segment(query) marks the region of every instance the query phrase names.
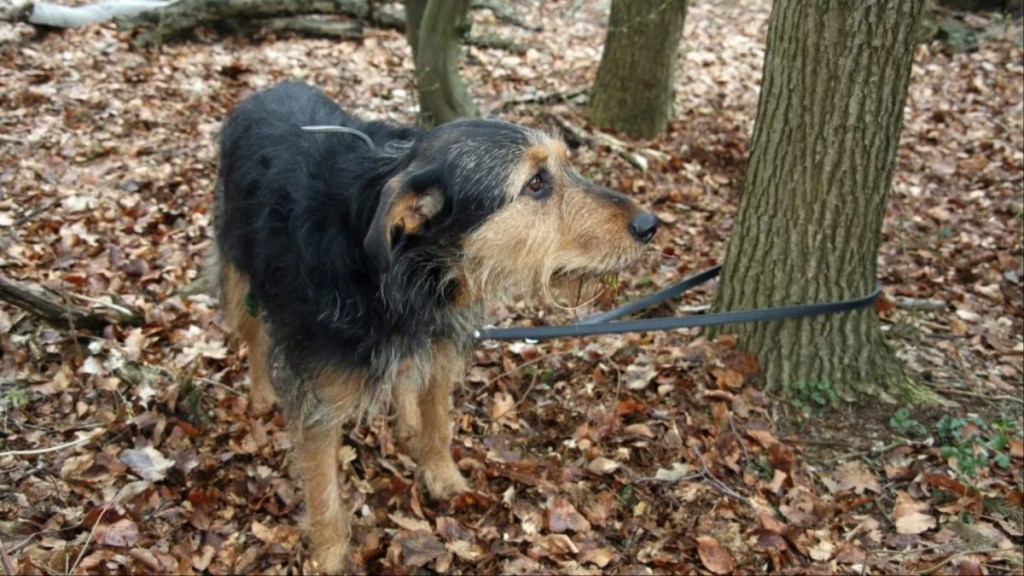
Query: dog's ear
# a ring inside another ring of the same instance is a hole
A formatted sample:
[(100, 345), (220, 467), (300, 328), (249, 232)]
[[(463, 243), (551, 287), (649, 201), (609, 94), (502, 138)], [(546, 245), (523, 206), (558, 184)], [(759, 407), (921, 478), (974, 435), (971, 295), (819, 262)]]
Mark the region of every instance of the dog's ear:
[(437, 165), (415, 170), (411, 168), (389, 180), (382, 190), (379, 203), (364, 242), (364, 248), (381, 273), (387, 271), (393, 263), (395, 245), (401, 237), (420, 233), (431, 219), (440, 212), (444, 204), (444, 195), (441, 188), (441, 169)]

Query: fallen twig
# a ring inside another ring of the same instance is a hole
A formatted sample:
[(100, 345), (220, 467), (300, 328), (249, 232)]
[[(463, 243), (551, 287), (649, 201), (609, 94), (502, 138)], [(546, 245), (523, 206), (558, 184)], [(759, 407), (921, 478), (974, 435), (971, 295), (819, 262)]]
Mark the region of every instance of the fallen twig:
[(596, 131), (592, 133), (574, 125), (560, 116), (553, 114), (549, 116), (567, 136), (576, 141), (594, 146), (606, 146), (629, 163), (642, 171), (646, 171), (649, 166), (648, 157), (654, 158), (660, 161), (665, 161), (669, 158), (665, 153), (648, 148), (637, 151), (632, 150), (627, 144), (616, 138), (607, 134)]
[(10, 558), (7, 553), (2, 540), (0, 540), (0, 561), (3, 565), (5, 576), (13, 576), (16, 572)]
[[(135, 317), (138, 313), (124, 306), (79, 294), (75, 293), (68, 293), (67, 295), (77, 299), (103, 307), (108, 308), (114, 311), (123, 317)], [(49, 288), (47, 289), (59, 294), (61, 293)]]
[(1022, 404), (1024, 404), (1024, 399), (1008, 395), (992, 395), (950, 388), (936, 388), (936, 392), (969, 397), (978, 398), (995, 401), (1010, 401)]
[(82, 559), (90, 544), (94, 536), (96, 530), (105, 515), (112, 505), (117, 502), (124, 488), (122, 485), (112, 499), (106, 503), (92, 526), (85, 542), (75, 561), (67, 572), (70, 574), (75, 572), (75, 569)]
[(912, 445), (910, 441), (902, 439), (882, 446), (868, 448), (870, 449), (848, 453), (844, 453), (827, 460), (822, 464), (827, 466), (842, 460), (848, 460), (865, 456), (882, 454), (897, 448)]
[(938, 311), (945, 310), (948, 306), (946, 301), (935, 299), (927, 299), (907, 297), (896, 297), (893, 301), (897, 308), (909, 310), (934, 311)]
[(231, 20), (232, 24), (240, 30), (250, 33), (258, 34), (289, 33), (304, 37), (340, 40), (358, 40), (364, 37), (363, 26), (358, 22), (346, 20), (332, 20), (308, 17), (292, 17), (288, 18), (275, 18), (252, 20)]
[(0, 135), (0, 142), (15, 144), (28, 144), (28, 141), (26, 139), (5, 135)]
[(708, 480), (711, 485), (724, 494), (735, 499), (749, 507), (753, 507), (753, 504), (744, 496), (736, 492), (725, 483), (713, 475), (708, 468), (701, 451), (695, 445), (691, 447), (699, 459), (702, 469), (701, 476)]
[(585, 94), (590, 90), (587, 86), (566, 91), (557, 91), (537, 94), (523, 97), (508, 99), (503, 101), (495, 107), (491, 109), (491, 113), (505, 112), (517, 106), (529, 104), (535, 104), (548, 105), (557, 103), (566, 102)]
[(0, 276), (0, 299), (8, 302), (60, 328), (71, 330), (82, 328), (94, 331), (98, 331), (111, 324), (118, 324), (132, 326), (141, 326), (144, 319), (140, 313), (123, 306), (100, 302), (107, 310), (92, 310), (75, 305), (71, 301), (72, 297), (94, 302), (98, 301), (80, 295), (68, 294), (47, 286), (46, 290), (52, 293), (61, 301), (54, 301), (33, 290)]
[(17, 450), (0, 452), (0, 457), (13, 456), (37, 455), (61, 450), (89, 442), (106, 431), (105, 428), (101, 428), (93, 431), (93, 432), (76, 440), (45, 448), (22, 450)]
[(987, 549), (982, 549), (964, 550), (955, 552), (946, 557), (942, 560), (912, 574), (921, 576), (928, 575), (943, 567), (947, 563), (956, 560), (965, 556), (976, 555), (990, 554), (1002, 552), (1012, 552), (1012, 549), (989, 548)]
[(50, 200), (50, 201), (26, 213), (17, 220), (16, 220), (13, 227), (18, 228), (35, 217), (37, 215), (48, 210), (58, 203), (58, 200)]
[(500, 419), (508, 414), (513, 413), (523, 404), (539, 379), (537, 372), (534, 372), (533, 376), (529, 385), (518, 401), (511, 407), (491, 418), (491, 421), (497, 423)]
[(473, 0), (470, 6), (474, 9), (487, 9), (491, 11), (499, 22), (521, 28), (525, 30), (537, 32), (542, 30), (542, 27), (528, 25), (516, 15), (514, 11), (509, 8), (509, 3), (498, 0)]
[(491, 33), (480, 35), (472, 35), (465, 39), (463, 43), (481, 48), (499, 49), (519, 54), (523, 54), (528, 50), (528, 46), (500, 36)]

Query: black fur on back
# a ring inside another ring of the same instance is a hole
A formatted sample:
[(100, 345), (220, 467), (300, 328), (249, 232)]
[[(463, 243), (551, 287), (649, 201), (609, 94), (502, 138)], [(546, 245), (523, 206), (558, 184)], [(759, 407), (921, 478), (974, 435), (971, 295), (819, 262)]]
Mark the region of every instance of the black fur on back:
[[(216, 244), (222, 258), (246, 275), (276, 349), (282, 351), (292, 369), (330, 365), (346, 368), (368, 368), (372, 377), (380, 377), (404, 357), (426, 348), (433, 339), (445, 338), (464, 344), (477, 314), (454, 306), (459, 288), (451, 266), (459, 256), (461, 239), (509, 200), (505, 196), (507, 169), (530, 143), (527, 130), (501, 121), (461, 120), (429, 131), (361, 120), (348, 114), (315, 88), (291, 81), (260, 92), (241, 103), (228, 119), (222, 133), (216, 221)], [(445, 206), (421, 233), (396, 240), (392, 265), (382, 272), (363, 247), (386, 182), (412, 166), (417, 170), (418, 185), (441, 188)], [(342, 133), (310, 133), (299, 129), (308, 125), (338, 125), (359, 129), (376, 143), (373, 150), (358, 136)]]

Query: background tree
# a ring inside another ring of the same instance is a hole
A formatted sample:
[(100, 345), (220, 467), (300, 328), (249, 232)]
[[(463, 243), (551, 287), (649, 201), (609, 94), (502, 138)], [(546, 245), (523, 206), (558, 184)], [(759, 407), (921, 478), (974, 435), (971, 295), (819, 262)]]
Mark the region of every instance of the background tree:
[(460, 38), (467, 32), (469, 23), (468, 15), (471, 4), (470, 0), (406, 0), (407, 34), (415, 61), (417, 90), (420, 104), (420, 122), (429, 127), (466, 116), (477, 116), (478, 112), (458, 72)]
[[(756, 125), (735, 228), (728, 245), (724, 270), (714, 309), (727, 310), (840, 300), (869, 293), (875, 286), (881, 229), (896, 157), (914, 49), (914, 31), (925, 0), (871, 2), (776, 0), (772, 11)], [(846, 399), (883, 391), (909, 402), (938, 399), (935, 395), (911, 381), (883, 337), (874, 308), (846, 313), (738, 326), (741, 348), (754, 353), (765, 370), (768, 389), (777, 391), (788, 384), (826, 381)]]
[(673, 99), (673, 68), (683, 28), (687, 4), (686, 0), (613, 0), (605, 43), (596, 81), (590, 93), (589, 112), (591, 121), (598, 127), (616, 130), (638, 137), (653, 138), (663, 131), (672, 115)]

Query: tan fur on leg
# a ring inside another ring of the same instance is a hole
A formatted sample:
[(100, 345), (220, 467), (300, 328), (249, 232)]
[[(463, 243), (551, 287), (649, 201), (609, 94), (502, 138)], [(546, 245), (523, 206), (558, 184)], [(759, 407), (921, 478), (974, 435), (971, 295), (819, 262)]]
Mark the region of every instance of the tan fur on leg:
[(407, 445), (411, 445), (412, 441), (422, 433), (422, 423), (419, 404), (421, 388), (421, 384), (408, 378), (404, 378), (395, 384), (394, 393), (394, 398), (397, 414), (397, 433), (399, 441)]
[(237, 269), (228, 264), (224, 264), (220, 272), (222, 308), (226, 322), (235, 335), (244, 341), (248, 346), (250, 387), (250, 401), (253, 411), (262, 412), (269, 410), (274, 405), (275, 397), (270, 378), (268, 352), (269, 346), (269, 339), (263, 322), (249, 313), (245, 303), (249, 288), (249, 282)]
[(299, 467), (304, 483), (309, 524), (309, 532), (314, 558), (320, 570), (330, 574), (336, 574), (344, 572), (350, 534), (351, 511), (349, 502), (343, 500), (339, 486), (337, 452), (340, 442), (340, 432), (333, 427), (313, 426), (301, 427), (297, 425), (291, 428), (291, 437), (297, 453)]
[(451, 343), (435, 344), (432, 350), (432, 371), (426, 386), (415, 398), (409, 391), (401, 388), (396, 400), (398, 407), (400, 437), (407, 438), (410, 450), (419, 463), (419, 476), (431, 495), (437, 498), (447, 498), (470, 488), (457, 468), (451, 454), (452, 424), (450, 415), (452, 390), (456, 379), (462, 376), (465, 364), (463, 357)]

